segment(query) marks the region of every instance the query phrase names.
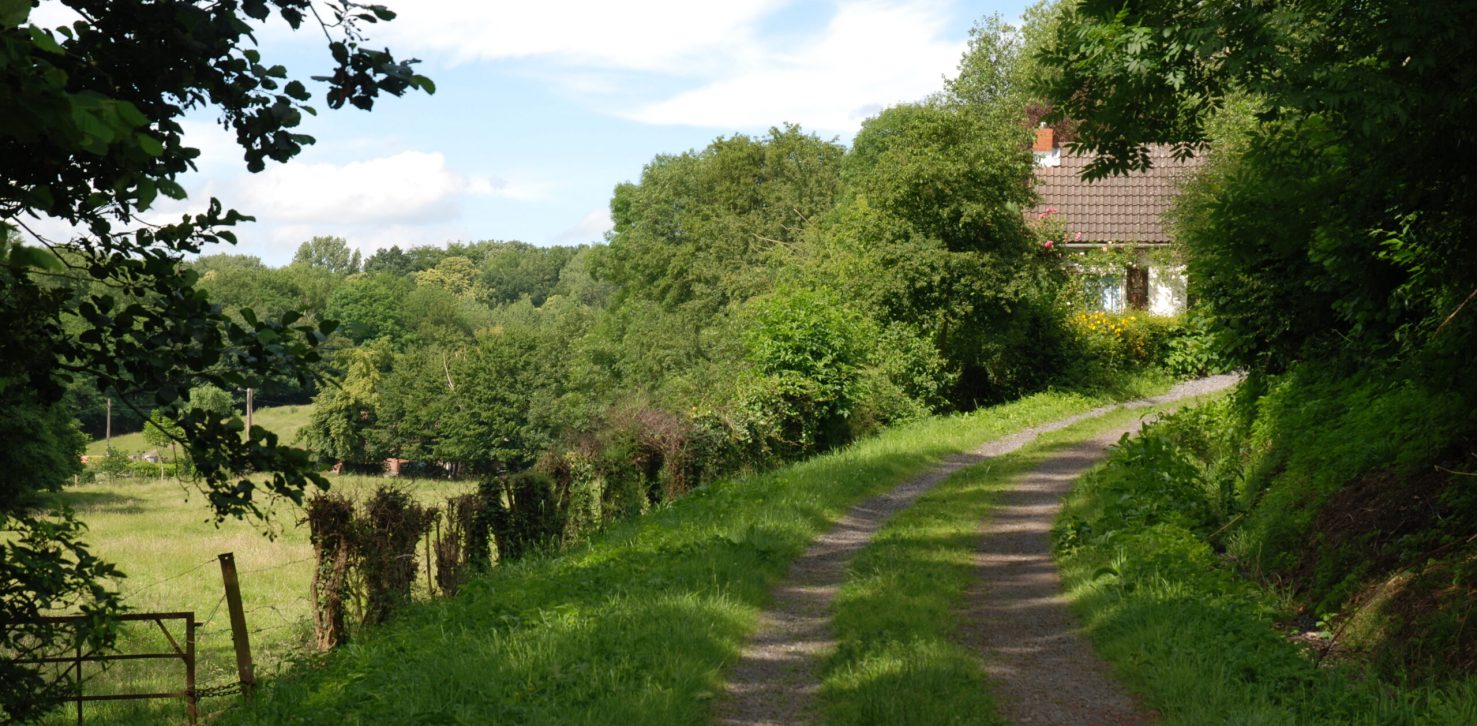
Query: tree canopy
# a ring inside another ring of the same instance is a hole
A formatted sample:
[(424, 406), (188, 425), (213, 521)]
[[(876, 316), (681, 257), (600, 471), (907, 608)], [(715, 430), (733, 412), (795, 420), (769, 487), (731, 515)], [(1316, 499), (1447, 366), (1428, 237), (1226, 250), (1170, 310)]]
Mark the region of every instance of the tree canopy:
[[(306, 322), (293, 310), (267, 318), (244, 306), (231, 318), (196, 286), (201, 276), (180, 262), (211, 243), (235, 241), (229, 226), (248, 218), (212, 199), (205, 210), (166, 224), (144, 224), (138, 219), (159, 197), (184, 198), (179, 176), (192, 169), (199, 152), (187, 144), (180, 121), (188, 112), (214, 112), (235, 135), (248, 170), (261, 171), (269, 161), (286, 162), (314, 140), (295, 131), (314, 93), (256, 50), (253, 33), (274, 14), (295, 30), (307, 24), (327, 34), (331, 67), (321, 81), (327, 106), (370, 109), (381, 95), (434, 89), (429, 79), (414, 73), (413, 62), (364, 45), (363, 26), (394, 18), (386, 7), (331, 2), (323, 15), (307, 0), (229, 0), (211, 3), (62, 0), (77, 19), (61, 27), (37, 26), (28, 0), (0, 1), (0, 220), (28, 234), (5, 236), (0, 258), (0, 422), (28, 422), (29, 435), (53, 451), (48, 457), (29, 457), (24, 446), (5, 446), (0, 525), (4, 530), (0, 580), (19, 583), (1, 596), (0, 710), (11, 719), (28, 720), (58, 695), (38, 674), (9, 660), (45, 647), (57, 633), (35, 619), (40, 610), (71, 607), (98, 618), (86, 634), (95, 646), (108, 641), (105, 615), (119, 604), (97, 581), (112, 572), (77, 540), (81, 525), (63, 511), (48, 516), (37, 493), (55, 489), (78, 467), (75, 431), (58, 403), (69, 382), (83, 378), (125, 405), (153, 407), (179, 430), (216, 517), (259, 513), (260, 491), (300, 501), (305, 487), (316, 479), (305, 453), (280, 445), (274, 434), (190, 406), (190, 391), (207, 383), (230, 391), (275, 375), (311, 381), (318, 346), (332, 326)], [(34, 235), (31, 222), (42, 217), (70, 224), (77, 231), (67, 240)]]

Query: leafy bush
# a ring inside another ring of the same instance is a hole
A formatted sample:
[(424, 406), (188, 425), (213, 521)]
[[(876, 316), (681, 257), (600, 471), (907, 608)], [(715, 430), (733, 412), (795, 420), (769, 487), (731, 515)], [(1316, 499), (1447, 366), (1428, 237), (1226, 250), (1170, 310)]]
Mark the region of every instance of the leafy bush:
[(1109, 366), (1126, 370), (1161, 365), (1166, 358), (1172, 340), (1179, 332), (1179, 320), (1140, 312), (1116, 314), (1099, 311), (1081, 311), (1072, 316), (1070, 320), (1074, 329), (1095, 358)]
[(481, 499), (489, 529), (493, 535), (499, 562), (515, 561), (538, 549), (558, 542), (563, 534), (567, 514), (559, 498), (555, 480), (548, 475), (529, 471), (512, 475), (497, 476), (484, 480), (479, 486), (478, 495)]
[(1209, 315), (1193, 306), (1183, 317), (1178, 328), (1168, 339), (1162, 362), (1164, 368), (1177, 377), (1190, 378), (1227, 372), (1234, 369), (1234, 364), (1222, 354)]
[[(1385, 420), (1387, 428), (1402, 425), (1401, 409), (1432, 403), (1398, 384), (1340, 384), (1308, 372), (1270, 384), (1254, 378), (1236, 397), (1180, 412), (1147, 427), (1141, 439), (1121, 441), (1103, 467), (1091, 472), (1071, 495), (1053, 535), (1062, 563), (1065, 583), (1097, 645), (1122, 675), (1171, 723), (1246, 722), (1349, 723), (1456, 723), (1469, 721), (1474, 702), (1471, 679), (1450, 684), (1391, 687), (1350, 661), (1320, 664), (1301, 647), (1285, 638), (1273, 622), (1288, 619), (1287, 596), (1243, 576), (1237, 565), (1276, 560), (1309, 545), (1311, 533), (1289, 523), (1302, 521), (1283, 490), (1308, 496), (1314, 459), (1323, 467), (1346, 458), (1328, 477), (1341, 477), (1379, 458), (1379, 452), (1357, 454), (1352, 423)], [(1326, 399), (1288, 398), (1289, 386), (1306, 396), (1312, 388), (1359, 406), (1314, 430), (1277, 428), (1276, 438), (1264, 438), (1274, 426), (1265, 416), (1286, 416), (1302, 425), (1331, 412)], [(1271, 489), (1239, 520), (1234, 481), (1258, 469)], [(1419, 650), (1426, 639), (1455, 644), (1454, 618), (1439, 616), (1421, 631), (1410, 653), (1430, 660), (1432, 653)], [(1274, 541), (1257, 521), (1267, 518), (1292, 528)], [(1228, 555), (1218, 550), (1225, 527), (1241, 526)], [(1440, 568), (1443, 590), (1460, 592), (1449, 570)]]
[(365, 505), (354, 526), (354, 555), (364, 586), (365, 606), (364, 619), (367, 624), (384, 623), (399, 608), (409, 601), (418, 566), (415, 547), (433, 521), (434, 513), (420, 505), (405, 491), (390, 487), (380, 487)]
[(1061, 518), (1054, 534), (1058, 549), (1069, 553), (1089, 544), (1105, 543), (1126, 535), (1162, 526), (1202, 534), (1208, 533), (1218, 522), (1215, 490), (1208, 485), (1200, 464), (1176, 441), (1172, 431), (1161, 424), (1151, 424), (1137, 437), (1124, 436), (1116, 446), (1109, 466), (1095, 470), (1080, 482), (1078, 495), (1084, 503)]
[(828, 449), (844, 442), (850, 437), (845, 424), (859, 399), (859, 369), (865, 364), (868, 352), (865, 324), (827, 293), (795, 290), (783, 292), (751, 305), (752, 322), (745, 336), (750, 361), (759, 374), (772, 380), (772, 395), (766, 403), (773, 406), (781, 425), (782, 439), (798, 452)]
[(108, 447), (105, 454), (97, 464), (98, 472), (111, 478), (128, 475), (130, 463), (128, 456), (116, 448)]

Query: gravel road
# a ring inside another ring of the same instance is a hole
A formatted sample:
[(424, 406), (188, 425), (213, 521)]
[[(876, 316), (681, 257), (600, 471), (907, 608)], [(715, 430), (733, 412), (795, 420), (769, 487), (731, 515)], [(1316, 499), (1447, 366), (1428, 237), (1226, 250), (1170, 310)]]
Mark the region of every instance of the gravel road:
[[(814, 721), (822, 659), (835, 646), (829, 623), (830, 607), (854, 557), (870, 540), (873, 534), (893, 515), (958, 470), (1016, 450), (1043, 434), (1122, 408), (1145, 407), (1221, 390), (1235, 382), (1234, 376), (1218, 376), (1181, 384), (1162, 396), (1097, 409), (992, 441), (969, 453), (952, 457), (931, 471), (850, 509), (832, 529), (818, 538), (793, 564), (775, 590), (773, 605), (760, 615), (759, 625), (730, 672), (725, 693), (715, 708), (715, 722), (725, 725), (790, 724)], [(1001, 505), (1019, 508), (997, 511), (985, 531), (986, 548), (981, 549), (979, 562), (982, 578), (1005, 574), (998, 565), (1016, 558), (1033, 558), (1018, 571), (1036, 590), (1011, 581), (998, 588), (985, 587), (973, 597), (965, 637), (993, 658), (1013, 659), (1013, 649), (1023, 648), (1022, 657), (1050, 654), (1040, 646), (1055, 634), (1068, 641), (1075, 637), (1069, 613), (1047, 625), (1020, 631), (1023, 636), (1035, 633), (1042, 641), (993, 641), (990, 634), (1019, 627), (992, 624), (990, 619), (1011, 608), (1011, 603), (999, 597), (1020, 597), (1026, 613), (1040, 597), (1056, 602), (1060, 588), (1046, 538), (1059, 499), (1076, 476), (1110, 443), (1117, 440), (1117, 433), (1110, 439), (1098, 439), (1076, 454), (1068, 453), (1042, 467), (1060, 466), (1061, 473), (1042, 473), (1043, 483), (1030, 483), (1031, 477), (1022, 480), (1025, 489), (1036, 493), (1018, 501), (1013, 491)], [(1038, 670), (1005, 669), (993, 665), (989, 671), (1005, 687), (1040, 675)], [(1007, 522), (1023, 527), (1020, 543), (996, 538), (993, 528)], [(1090, 649), (1070, 655), (1101, 668)], [(1093, 670), (1086, 666), (1055, 677), (1059, 682)], [(1030, 695), (1001, 692), (1002, 701), (1011, 704)], [(1077, 723), (1083, 721), (1036, 721), (1028, 723)], [(1027, 535), (1039, 534), (1040, 544)]]

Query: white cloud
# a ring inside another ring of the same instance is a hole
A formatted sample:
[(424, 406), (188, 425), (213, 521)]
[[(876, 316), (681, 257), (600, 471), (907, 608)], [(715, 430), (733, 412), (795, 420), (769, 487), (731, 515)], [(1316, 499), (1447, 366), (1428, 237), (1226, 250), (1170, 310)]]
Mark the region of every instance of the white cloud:
[[(649, 124), (681, 124), (727, 130), (764, 127), (788, 121), (819, 131), (851, 134), (867, 116), (890, 104), (915, 100), (940, 89), (943, 76), (954, 71), (964, 48), (947, 0), (842, 0), (822, 9), (831, 14), (821, 28), (764, 26), (780, 22), (777, 11), (794, 5), (813, 17), (815, 8), (788, 0), (742, 0), (717, 4), (681, 0), (643, 0), (627, 3), (595, 3), (582, 0), (548, 0), (538, 3), (502, 3), (471, 0), (407, 0), (393, 5), (400, 15), (375, 36), (401, 52), (427, 53), (455, 63), (523, 59), (539, 63), (526, 71), (617, 116)], [(697, 84), (666, 98), (650, 102), (654, 78)]]
[(401, 53), (431, 52), (448, 56), (453, 62), (531, 58), (553, 59), (561, 64), (680, 73), (695, 72), (725, 63), (751, 42), (754, 24), (790, 0), (729, 0), (721, 3), (686, 0), (642, 0), (622, 3), (581, 0), (543, 0), (539, 2), (489, 2), (485, 0), (393, 0), (387, 4), (399, 14), (393, 23), (374, 29), (376, 42), (384, 42)]
[(791, 52), (777, 47), (756, 55), (761, 59), (701, 86), (624, 114), (631, 119), (652, 124), (681, 124), (721, 128), (757, 127), (792, 121), (811, 129), (852, 134), (866, 117), (891, 104), (919, 99), (941, 88), (943, 75), (955, 70), (965, 43), (947, 40), (950, 27), (948, 15), (934, 2), (901, 3), (859, 2), (843, 5), (819, 36), (796, 45)]
[(466, 176), (447, 167), (444, 155), (438, 152), (404, 151), (394, 155), (340, 164), (294, 161), (239, 180), (235, 206), (264, 220), (279, 223), (309, 222), (327, 225), (374, 223), (418, 223), (438, 221), (456, 216), (462, 197), (469, 194), (525, 199), (537, 198), (540, 191), (535, 185), (515, 185), (488, 178)]
[(583, 216), (579, 222), (555, 236), (554, 241), (558, 243), (586, 243), (601, 240), (606, 232), (613, 228), (613, 222), (609, 209), (604, 207), (592, 210)]
[(183, 132), (183, 145), (198, 149), (201, 153), (196, 159), (196, 165), (202, 172), (213, 171), (229, 171), (245, 168), (244, 153), (241, 147), (237, 144), (234, 132), (214, 122), (196, 119), (184, 119), (179, 122)]

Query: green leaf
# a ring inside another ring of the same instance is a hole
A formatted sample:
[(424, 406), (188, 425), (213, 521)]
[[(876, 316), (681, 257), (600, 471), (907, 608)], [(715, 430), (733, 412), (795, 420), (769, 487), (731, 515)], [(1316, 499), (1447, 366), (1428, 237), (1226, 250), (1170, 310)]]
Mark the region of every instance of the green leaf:
[(135, 206), (140, 210), (144, 210), (150, 207), (157, 196), (158, 190), (157, 185), (152, 180), (142, 180), (138, 185), (135, 200)]
[(290, 97), (299, 101), (305, 101), (309, 99), (311, 95), (300, 81), (293, 80), (287, 83), (284, 88), (284, 92)]
[(52, 36), (49, 31), (35, 26), (30, 26), (29, 31), (33, 44), (40, 50), (57, 55), (65, 55), (65, 50)]
[(0, 27), (7, 28), (16, 28), (26, 21), (31, 10), (31, 4), (29, 0), (0, 0)]
[(9, 252), (8, 259), (9, 265), (13, 268), (34, 268), (46, 270), (61, 270), (61, 262), (47, 250), (41, 248), (16, 245)]
[(139, 148), (147, 155), (151, 157), (158, 157), (162, 155), (163, 151), (163, 144), (157, 139), (147, 134), (142, 133), (137, 135)]
[(187, 198), (187, 194), (183, 187), (172, 180), (166, 179), (161, 179), (158, 181), (159, 191), (169, 198), (177, 200), (182, 200)]

